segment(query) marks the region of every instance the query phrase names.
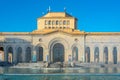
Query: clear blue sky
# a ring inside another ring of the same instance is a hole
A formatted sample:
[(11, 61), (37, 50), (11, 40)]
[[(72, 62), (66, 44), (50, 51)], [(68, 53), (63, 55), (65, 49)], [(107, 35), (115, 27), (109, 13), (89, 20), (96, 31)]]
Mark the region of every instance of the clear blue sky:
[(78, 29), (83, 30), (87, 32), (120, 32), (120, 0), (0, 0), (0, 32), (15, 32), (19, 31), (20, 32), (30, 32), (36, 29), (37, 27), (37, 23), (36, 19), (44, 14), (41, 13), (46, 13), (49, 6), (51, 6), (52, 11), (58, 11), (62, 12), (65, 10), (62, 8), (66, 7), (67, 8), (67, 12), (71, 14), (75, 17), (78, 18)]

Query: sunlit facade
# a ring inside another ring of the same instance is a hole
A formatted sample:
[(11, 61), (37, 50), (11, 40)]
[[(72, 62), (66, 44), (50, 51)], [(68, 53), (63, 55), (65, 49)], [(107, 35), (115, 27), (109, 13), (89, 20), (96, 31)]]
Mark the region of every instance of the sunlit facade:
[(47, 14), (37, 19), (37, 30), (35, 30), (32, 32), (1, 32), (0, 35), (0, 61), (7, 61), (13, 63), (26, 63), (47, 61), (48, 62), (71, 62), (90, 63), (94, 63), (113, 64), (119, 64), (120, 62), (120, 33), (106, 32), (86, 32), (78, 30), (77, 29), (77, 18), (74, 17), (65, 12), (48, 12)]

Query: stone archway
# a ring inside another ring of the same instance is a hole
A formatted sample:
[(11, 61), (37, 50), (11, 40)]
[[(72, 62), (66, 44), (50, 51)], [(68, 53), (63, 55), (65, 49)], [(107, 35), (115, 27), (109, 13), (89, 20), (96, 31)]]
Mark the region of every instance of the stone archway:
[(53, 62), (64, 62), (64, 48), (63, 44), (59, 43), (56, 43), (53, 47), (52, 51), (53, 53)]
[(85, 50), (85, 62), (90, 63), (90, 47), (86, 47)]
[(99, 62), (99, 47), (95, 47), (94, 54), (94, 62), (97, 63)]
[(37, 61), (43, 61), (43, 47), (39, 46), (38, 48), (37, 46), (37, 52), (36, 50), (37, 54)]
[(4, 61), (4, 48), (2, 47), (0, 47), (0, 61)]
[(32, 48), (28, 47), (26, 49), (25, 59), (26, 57), (26, 62), (30, 62), (31, 60), (31, 49)]
[(108, 47), (105, 47), (104, 50), (104, 63), (107, 64), (108, 64)]
[(113, 63), (116, 64), (117, 64), (117, 47), (114, 47), (113, 50)]
[(23, 48), (19, 47), (17, 49), (17, 62), (20, 63), (22, 62), (22, 49)]
[(7, 50), (7, 61), (11, 63), (13, 63), (13, 48), (12, 47), (8, 47)]
[(63, 54), (64, 58), (63, 60), (65, 61), (69, 60), (67, 58), (67, 54), (66, 54), (69, 47), (69, 45), (67, 41), (63, 38), (56, 37), (58, 38), (55, 38), (50, 41), (48, 46), (49, 52), (48, 58), (50, 62), (53, 62), (53, 47), (58, 44), (61, 44), (59, 45), (63, 46), (64, 52), (64, 56)]

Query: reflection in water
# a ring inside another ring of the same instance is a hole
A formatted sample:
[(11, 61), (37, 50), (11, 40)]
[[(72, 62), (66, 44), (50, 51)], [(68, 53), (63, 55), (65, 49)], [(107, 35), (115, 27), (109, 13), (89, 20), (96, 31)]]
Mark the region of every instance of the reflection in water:
[(27, 69), (11, 68), (0, 68), (0, 71), (3, 71), (3, 73), (1, 73), (0, 78), (0, 80), (120, 80), (120, 68), (74, 68), (58, 69), (54, 69), (56, 68), (52, 69), (51, 68), (45, 69)]
[(97, 76), (93, 75), (95, 76), (91, 75), (92, 76), (88, 75), (87, 76), (83, 75), (85, 76), (77, 75), (18, 75), (16, 76), (12, 75), (10, 76), (4, 76), (0, 77), (0, 80), (120, 80), (120, 76), (113, 76), (115, 75), (111, 76), (107, 76), (109, 75), (105, 76), (101, 75)]

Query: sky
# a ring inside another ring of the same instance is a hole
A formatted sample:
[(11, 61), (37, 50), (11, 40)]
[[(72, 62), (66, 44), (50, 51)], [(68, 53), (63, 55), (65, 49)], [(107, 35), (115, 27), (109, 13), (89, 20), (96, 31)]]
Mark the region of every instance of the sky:
[(46, 14), (49, 6), (51, 7), (51, 12), (64, 12), (64, 8), (66, 8), (66, 12), (75, 17), (78, 19), (78, 28), (80, 31), (91, 32), (120, 32), (120, 0), (0, 0), (0, 32), (32, 32), (32, 31), (37, 29), (37, 18), (38, 18)]

